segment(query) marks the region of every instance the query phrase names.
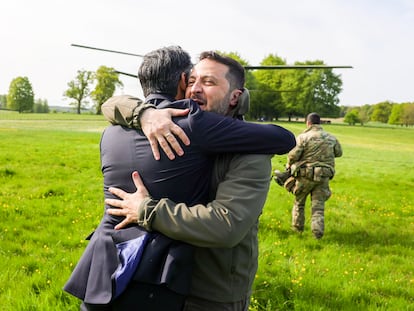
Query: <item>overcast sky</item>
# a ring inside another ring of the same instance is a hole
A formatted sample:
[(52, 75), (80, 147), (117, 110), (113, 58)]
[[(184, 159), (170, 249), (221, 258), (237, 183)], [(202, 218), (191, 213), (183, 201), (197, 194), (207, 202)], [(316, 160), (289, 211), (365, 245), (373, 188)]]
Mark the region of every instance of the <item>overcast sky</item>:
[[(414, 0), (213, 0), (206, 1), (184, 0), (1, 0), (0, 5), (0, 94), (7, 94), (11, 80), (20, 76), (28, 77), (37, 98), (48, 99), (49, 106), (68, 104), (62, 95), (67, 88), (67, 83), (75, 78), (79, 69), (95, 71), (101, 64), (135, 74), (140, 63), (140, 58), (72, 47), (71, 43), (140, 54), (168, 45), (179, 45), (191, 53), (194, 61), (202, 50), (218, 50), (237, 53), (252, 65), (258, 65), (268, 54), (276, 54), (291, 64), (296, 61), (321, 60), (330, 65), (352, 65), (354, 69), (336, 69), (343, 79), (343, 90), (340, 96), (340, 105), (357, 106), (389, 100), (397, 103), (414, 101)], [(121, 76), (125, 87), (116, 94), (143, 96), (135, 79)]]

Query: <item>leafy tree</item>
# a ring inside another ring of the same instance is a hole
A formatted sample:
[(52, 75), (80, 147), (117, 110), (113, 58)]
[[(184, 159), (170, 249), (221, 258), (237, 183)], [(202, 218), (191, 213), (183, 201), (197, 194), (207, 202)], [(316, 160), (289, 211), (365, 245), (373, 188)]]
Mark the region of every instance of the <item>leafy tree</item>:
[(372, 106), (368, 105), (364, 105), (359, 109), (359, 113), (358, 115), (361, 125), (363, 125), (367, 123), (370, 119), (370, 117), (372, 113)]
[(404, 109), (402, 104), (394, 104), (392, 107), (390, 116), (389, 116), (388, 120), (388, 124), (398, 125), (402, 125), (403, 123), (403, 117)]
[[(283, 114), (287, 114), (290, 120), (292, 116), (305, 115), (310, 112), (315, 111), (324, 116), (338, 117), (341, 111), (338, 106), (339, 100), (338, 96), (342, 89), (342, 81), (339, 75), (335, 75), (331, 69), (325, 69), (293, 70), (281, 69), (279, 70), (263, 70), (247, 71), (246, 76), (246, 87), (251, 91), (250, 110), (248, 117), (255, 119), (263, 118), (270, 119), (277, 118)], [(286, 65), (286, 61), (275, 54), (270, 54), (262, 60), (261, 65)], [(237, 60), (245, 66), (249, 64), (236, 53), (218, 53), (229, 56)], [(323, 61), (318, 60), (316, 61), (308, 61), (304, 63), (294, 63), (298, 65), (324, 65)]]
[(348, 111), (349, 112), (351, 109), (351, 108), (347, 106), (340, 106), (340, 112), (339, 117), (344, 117)]
[[(292, 91), (282, 93), (282, 98), (284, 103), (290, 120), (291, 116), (296, 115), (300, 115), (304, 116), (313, 111), (318, 113), (322, 116), (338, 117), (342, 109), (338, 106), (339, 100), (338, 96), (342, 89), (342, 81), (339, 75), (334, 74), (331, 69), (307, 69), (305, 70), (291, 70), (283, 81), (282, 88), (291, 90)], [(324, 65), (323, 61), (317, 60), (315, 61), (295, 62), (295, 65)]]
[(7, 106), (7, 95), (0, 95), (0, 108), (6, 108)]
[(81, 113), (81, 109), (86, 107), (87, 103), (86, 98), (90, 95), (90, 91), (89, 84), (93, 83), (94, 79), (94, 75), (93, 72), (84, 70), (78, 70), (76, 78), (68, 83), (69, 88), (65, 91), (63, 96), (70, 98), (75, 100), (69, 104), (75, 106), (77, 111), (77, 115)]
[(285, 106), (285, 110), (289, 118), (290, 123), (292, 116), (304, 115), (304, 101), (303, 88), (305, 87), (306, 73), (301, 70), (290, 70), (287, 76), (283, 81), (282, 85), (283, 93), (281, 93), (282, 99)]
[(48, 103), (46, 99), (42, 100), (43, 99), (37, 99), (35, 102), (33, 111), (36, 113), (49, 113), (49, 108)]
[(19, 111), (19, 113), (26, 111), (30, 111), (33, 109), (34, 101), (34, 95), (32, 87), (30, 82), (27, 77), (18, 77), (13, 79), (11, 83), (9, 88), (9, 92), (7, 96), (7, 104), (8, 108)]
[[(257, 70), (253, 73), (257, 82), (256, 89), (253, 89), (251, 101), (252, 111), (253, 117), (258, 118), (264, 117), (267, 119), (276, 119), (284, 113), (285, 109), (281, 95), (282, 89), (282, 82), (287, 73), (287, 70), (280, 69), (282, 70)], [(281, 65), (285, 65), (286, 61), (275, 54), (270, 54), (264, 58), (261, 63), (262, 66)]]
[(350, 125), (354, 125), (357, 123), (361, 123), (361, 122), (358, 116), (359, 114), (359, 109), (357, 108), (351, 109), (353, 110), (348, 111), (344, 118), (344, 122), (349, 124)]
[(116, 72), (114, 68), (104, 66), (100, 66), (97, 71), (95, 77), (97, 83), (95, 89), (91, 92), (91, 96), (95, 103), (96, 110), (96, 114), (101, 114), (101, 107), (104, 102), (113, 95), (117, 86), (123, 86), (122, 82), (119, 80), (119, 76)]
[(314, 96), (315, 106), (311, 111), (317, 111), (324, 116), (335, 117), (339, 116), (339, 108), (338, 106), (339, 100), (338, 96), (342, 90), (342, 81), (339, 75), (333, 73), (332, 69), (325, 69), (315, 73), (315, 84), (316, 84)]
[(371, 117), (371, 121), (376, 121), (384, 123), (387, 123), (392, 109), (393, 104), (389, 101), (385, 101), (374, 105), (373, 110)]
[(306, 79), (307, 73), (303, 70), (291, 70), (283, 81), (282, 88), (286, 91), (281, 94), (283, 102), (285, 106), (285, 110), (288, 116), (290, 123), (292, 116), (305, 115), (304, 108), (305, 103), (306, 99), (306, 94), (303, 90), (309, 88), (306, 85)]
[(406, 103), (402, 104), (403, 108), (403, 115), (402, 120), (403, 124), (407, 126), (411, 126), (414, 125), (414, 103)]

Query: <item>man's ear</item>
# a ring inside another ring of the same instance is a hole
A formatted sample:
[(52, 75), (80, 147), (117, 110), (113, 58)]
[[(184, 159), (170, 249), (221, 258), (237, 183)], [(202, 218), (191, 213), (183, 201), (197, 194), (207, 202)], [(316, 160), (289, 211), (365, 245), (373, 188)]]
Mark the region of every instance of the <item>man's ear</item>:
[(246, 88), (244, 88), (242, 93), (239, 97), (238, 102), (238, 107), (237, 105), (238, 111), (238, 115), (244, 115), (247, 113), (248, 113), (250, 106), (250, 94), (248, 89)]
[(181, 75), (179, 83), (177, 87), (177, 96), (174, 98), (178, 100), (185, 98), (185, 94), (187, 86), (187, 78), (185, 73), (183, 72)]
[(181, 87), (185, 90), (187, 87), (187, 83), (188, 79), (187, 78), (187, 74), (184, 72), (181, 73), (180, 82), (180, 87)]
[(233, 109), (238, 103), (239, 98), (242, 93), (243, 92), (239, 89), (234, 89), (236, 90), (233, 90), (230, 96), (230, 105)]

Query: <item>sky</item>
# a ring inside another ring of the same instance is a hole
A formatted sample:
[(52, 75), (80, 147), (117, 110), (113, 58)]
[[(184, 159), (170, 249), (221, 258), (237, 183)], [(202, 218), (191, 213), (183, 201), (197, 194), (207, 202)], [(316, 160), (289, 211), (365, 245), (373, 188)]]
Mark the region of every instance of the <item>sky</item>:
[[(168, 45), (179, 45), (189, 52), (195, 63), (199, 53), (205, 50), (218, 50), (226, 52), (236, 52), (251, 65), (258, 65), (268, 54), (275, 54), (292, 64), (296, 61), (321, 60), (328, 65), (351, 65), (354, 69), (333, 69), (343, 80), (343, 89), (339, 96), (341, 106), (355, 106), (370, 105), (387, 100), (398, 103), (414, 101), (414, 88), (412, 76), (414, 72), (414, 0), (211, 0), (207, 1), (185, 0), (1, 0), (0, 5), (0, 94), (7, 94), (12, 80), (17, 77), (27, 77), (31, 83), (36, 99), (47, 99), (49, 106), (70, 104), (63, 96), (69, 82), (75, 79), (78, 69), (95, 71), (102, 65), (135, 74), (140, 64), (141, 58), (74, 47), (70, 44), (76, 44), (140, 54)], [(128, 94), (142, 97), (142, 92), (136, 79), (121, 75), (124, 88), (117, 90), (116, 94)]]

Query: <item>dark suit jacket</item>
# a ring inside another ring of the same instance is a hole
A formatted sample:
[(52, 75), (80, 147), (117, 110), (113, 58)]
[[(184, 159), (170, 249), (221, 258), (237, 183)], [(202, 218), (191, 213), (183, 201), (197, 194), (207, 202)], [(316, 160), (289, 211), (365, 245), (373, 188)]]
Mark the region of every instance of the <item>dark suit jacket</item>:
[[(114, 198), (108, 190), (109, 187), (118, 187), (130, 193), (136, 190), (130, 175), (135, 169), (139, 172), (149, 192), (154, 199), (169, 198), (176, 202), (184, 202), (190, 206), (196, 204), (207, 204), (212, 166), (215, 155), (219, 153), (251, 153), (278, 154), (287, 152), (286, 147), (291, 145), (292, 133), (278, 126), (249, 123), (212, 113), (202, 111), (196, 103), (190, 100), (170, 102), (171, 98), (160, 95), (155, 95), (148, 98), (159, 107), (190, 108), (190, 113), (185, 117), (181, 117), (174, 120), (187, 134), (191, 142), (191, 146), (183, 146), (184, 155), (171, 161), (162, 153), (160, 161), (154, 160), (148, 141), (141, 131), (120, 126), (109, 126), (104, 132), (101, 139), (101, 164), (104, 177), (104, 188), (105, 198)], [(119, 259), (113, 238), (114, 226), (123, 219), (105, 214), (101, 222), (91, 239), (85, 251), (64, 288), (68, 292), (88, 303), (95, 304), (105, 304), (110, 302), (113, 297), (112, 275), (119, 265)], [(191, 269), (185, 269), (185, 273), (178, 275), (177, 270), (186, 266), (186, 261), (191, 267), (191, 246), (171, 240), (157, 233), (151, 240), (138, 267), (135, 279), (155, 284), (166, 284), (175, 292), (186, 294), (189, 284), (176, 279), (191, 273)], [(162, 250), (153, 245), (165, 245)], [(153, 258), (158, 258), (155, 265)], [(162, 253), (162, 257), (156, 255)]]

